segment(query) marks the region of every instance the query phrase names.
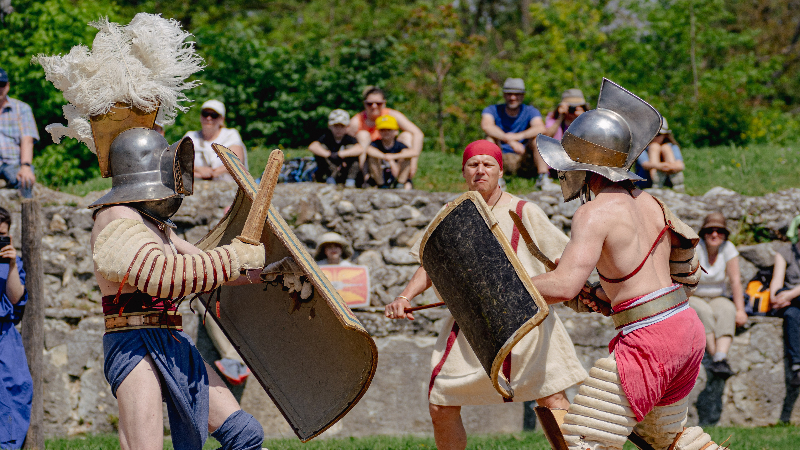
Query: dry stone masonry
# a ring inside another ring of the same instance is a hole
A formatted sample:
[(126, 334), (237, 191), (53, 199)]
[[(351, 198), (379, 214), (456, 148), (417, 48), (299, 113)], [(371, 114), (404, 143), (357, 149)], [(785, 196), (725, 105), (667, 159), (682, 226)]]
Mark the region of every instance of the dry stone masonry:
[[(45, 331), (45, 408), (47, 436), (57, 436), (113, 431), (119, 412), (103, 373), (101, 296), (95, 284), (90, 249), (92, 218), (87, 206), (103, 193), (77, 197), (44, 189), (36, 192), (43, 204), (43, 253), (47, 304)], [(351, 241), (356, 251), (355, 262), (370, 268), (372, 306), (379, 307), (393, 301), (418, 267), (408, 250), (442, 206), (459, 194), (345, 189), (325, 185), (305, 184), (278, 185), (273, 203), (298, 236), (311, 249), (323, 232), (336, 231)], [(348, 416), (324, 434), (328, 436), (422, 433), (432, 433), (427, 410), (427, 392), (430, 355), (444, 309), (417, 312), (415, 321), (389, 321), (379, 312), (358, 312), (358, 316), (376, 340), (380, 351), (378, 372), (369, 391)], [(708, 378), (703, 370), (693, 394), (692, 422), (744, 425), (766, 425), (782, 420), (800, 424), (800, 408), (794, 406), (799, 391), (787, 388), (780, 320), (769, 318), (755, 319), (735, 337), (729, 361), (737, 374), (726, 382)], [(669, 191), (652, 190), (677, 214), (697, 230), (707, 212), (722, 211), (736, 239), (766, 238), (776, 240), (784, 236), (789, 220), (800, 212), (800, 188), (759, 197), (747, 197), (717, 187), (699, 198)], [(187, 198), (175, 219), (178, 234), (192, 242), (199, 241), (222, 216), (236, 193), (234, 184), (198, 182), (193, 196)], [(610, 319), (588, 314), (579, 315), (561, 306), (554, 308), (564, 322), (587, 369), (599, 357), (604, 356), (613, 333)], [(465, 422), (469, 432), (513, 432), (522, 428), (523, 405), (465, 408)], [(255, 380), (250, 381), (244, 391), (242, 406), (262, 422), (268, 436), (289, 437), (294, 435)], [(537, 191), (526, 197), (542, 208), (551, 220), (568, 234), (577, 203), (564, 204), (559, 196)], [(777, 242), (740, 246), (743, 281), (751, 278), (760, 267), (771, 266)], [(14, 245), (20, 246), (20, 207), (14, 191), (0, 189), (0, 202), (13, 213), (12, 233)], [(186, 331), (196, 338), (198, 322), (184, 303)], [(418, 299), (422, 304), (437, 301), (432, 291)]]

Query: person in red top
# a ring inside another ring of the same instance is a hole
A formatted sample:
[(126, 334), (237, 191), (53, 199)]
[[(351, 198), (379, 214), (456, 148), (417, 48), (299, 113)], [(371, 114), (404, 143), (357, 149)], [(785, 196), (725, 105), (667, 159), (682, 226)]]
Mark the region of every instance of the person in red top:
[[(374, 120), (383, 115), (389, 115), (395, 118), (398, 124), (400, 133), (397, 137), (397, 141), (403, 143), (408, 148), (396, 156), (400, 159), (411, 158), (410, 181), (415, 176), (418, 165), (418, 159), (422, 150), (424, 135), (420, 129), (403, 114), (398, 111), (386, 107), (386, 98), (382, 89), (375, 86), (368, 86), (362, 93), (365, 110), (353, 116), (347, 130), (348, 134), (355, 137), (362, 148), (368, 148), (372, 142), (382, 139)], [(367, 156), (365, 152), (360, 158), (360, 164), (363, 170)]]
[[(627, 170), (656, 134), (661, 126), (661, 115), (644, 101), (610, 81), (604, 80), (597, 109), (585, 112), (573, 121), (561, 142), (539, 134), (538, 143), (541, 157), (558, 171), (565, 202), (580, 196), (583, 203), (573, 216), (571, 237), (555, 270), (532, 278), (533, 284), (550, 304), (567, 301), (582, 293), (583, 303), (599, 309), (600, 300), (609, 303), (618, 334), (609, 344), (610, 356), (597, 360), (570, 407), (561, 428), (570, 450), (621, 449), (631, 433), (635, 432), (654, 448), (676, 450), (715, 450), (720, 449), (700, 427), (685, 428), (689, 404), (688, 396), (695, 384), (705, 347), (704, 328), (696, 313), (688, 305), (688, 296), (699, 280), (699, 261), (695, 249), (700, 239), (694, 231), (675, 216), (656, 198), (634, 186), (632, 182), (641, 178)], [(587, 289), (584, 284), (595, 267), (600, 275), (600, 286)]]

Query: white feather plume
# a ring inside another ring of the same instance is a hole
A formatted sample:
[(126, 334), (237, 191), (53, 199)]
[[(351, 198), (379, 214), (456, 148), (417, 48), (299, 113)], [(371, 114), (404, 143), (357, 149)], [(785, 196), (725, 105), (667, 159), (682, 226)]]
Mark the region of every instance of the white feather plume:
[(67, 126), (56, 123), (50, 124), (45, 127), (45, 130), (50, 133), (55, 143), (59, 143), (63, 137), (70, 137), (78, 140), (83, 143), (94, 153), (96, 153), (96, 149), (92, 133), (90, 122), (78, 112), (74, 106), (69, 104), (62, 107), (63, 113), (68, 122)]
[(199, 82), (186, 80), (189, 76), (203, 68), (203, 59), (196, 53), (193, 43), (185, 41), (191, 34), (182, 30), (179, 23), (173, 19), (165, 19), (158, 15), (138, 13), (128, 25), (122, 26), (103, 18), (89, 24), (99, 30), (93, 41), (92, 49), (80, 45), (73, 47), (67, 55), (46, 56), (38, 55), (32, 59), (43, 66), (47, 78), (62, 93), (73, 109), (63, 109), (68, 126), (54, 124), (47, 127), (55, 140), (64, 136), (75, 137), (85, 143), (94, 151), (94, 146), (87, 143), (91, 141), (91, 130), (86, 134), (89, 117), (107, 113), (118, 102), (126, 103), (149, 113), (159, 107), (159, 120), (164, 126), (173, 123), (178, 111), (188, 110), (180, 104), (189, 100), (182, 91), (195, 87)]

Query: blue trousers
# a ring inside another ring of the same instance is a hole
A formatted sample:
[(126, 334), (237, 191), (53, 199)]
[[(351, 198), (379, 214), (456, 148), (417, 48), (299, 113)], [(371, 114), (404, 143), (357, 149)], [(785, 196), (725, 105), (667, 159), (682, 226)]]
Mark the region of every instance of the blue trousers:
[[(800, 297), (792, 300), (790, 305), (774, 312), (775, 316), (783, 318), (783, 328), (785, 353), (792, 365), (800, 364)], [(783, 288), (777, 291), (776, 294), (787, 289)]]
[(208, 435), (209, 391), (209, 381), (204, 362), (198, 351), (188, 335), (180, 331), (165, 329), (154, 328), (118, 332), (106, 333), (103, 339), (105, 359), (104, 366), (105, 375), (115, 397), (117, 390), (122, 382), (133, 369), (145, 356), (150, 355), (156, 365), (162, 388), (162, 396), (167, 406), (170, 427), (173, 438), (173, 445), (176, 450), (190, 450), (202, 448)]

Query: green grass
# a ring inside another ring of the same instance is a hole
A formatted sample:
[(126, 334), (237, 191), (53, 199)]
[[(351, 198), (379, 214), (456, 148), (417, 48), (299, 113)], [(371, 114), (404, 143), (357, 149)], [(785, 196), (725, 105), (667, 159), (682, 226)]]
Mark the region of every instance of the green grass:
[[(296, 439), (267, 439), (263, 446), (270, 449), (305, 450), (339, 449), (346, 450), (378, 450), (435, 449), (432, 437), (394, 436), (371, 436), (373, 437), (336, 439), (315, 439), (305, 444)], [(789, 425), (780, 425), (771, 427), (751, 428), (727, 427), (710, 427), (705, 429), (716, 442), (721, 443), (730, 437), (726, 444), (737, 450), (787, 450), (800, 448), (800, 427)], [(467, 449), (475, 450), (549, 450), (549, 445), (541, 433), (533, 432), (520, 432), (522, 433), (469, 436)], [(48, 440), (46, 444), (48, 449), (69, 450), (119, 449), (117, 435), (98, 435), (78, 438)], [(214, 449), (219, 447), (213, 439), (209, 439), (203, 449)], [(172, 449), (171, 441), (166, 440), (164, 449)], [(624, 450), (635, 450), (634, 445), (627, 443)]]
[[(684, 149), (686, 192), (692, 195), (702, 195), (714, 186), (722, 186), (745, 195), (758, 196), (792, 187), (800, 187), (800, 153), (795, 146), (778, 146), (765, 144), (750, 146), (725, 146), (695, 149), (690, 148)], [(460, 170), (462, 155), (425, 150), (420, 157), (418, 172), (414, 181), (415, 188), (435, 192), (459, 192), (466, 189)], [(260, 177), (273, 147), (257, 147), (248, 152), (250, 173), (256, 178)], [(63, 187), (62, 191), (81, 196), (93, 191), (111, 188), (111, 179), (96, 178), (80, 184)], [(534, 190), (534, 180), (510, 176), (506, 176), (507, 190), (515, 194), (526, 194)], [(283, 149), (287, 159), (311, 155), (306, 149)]]

